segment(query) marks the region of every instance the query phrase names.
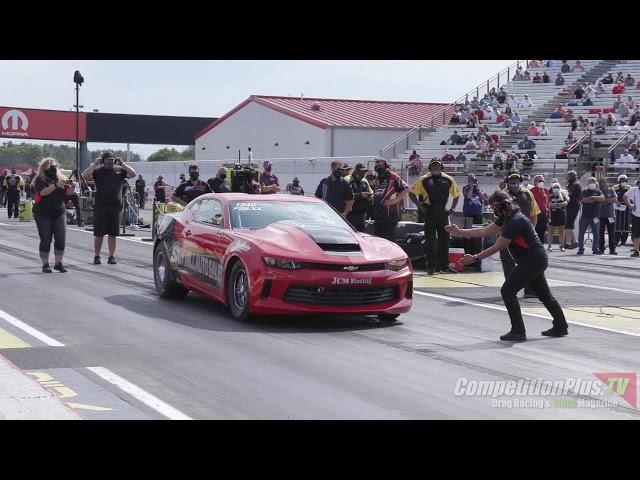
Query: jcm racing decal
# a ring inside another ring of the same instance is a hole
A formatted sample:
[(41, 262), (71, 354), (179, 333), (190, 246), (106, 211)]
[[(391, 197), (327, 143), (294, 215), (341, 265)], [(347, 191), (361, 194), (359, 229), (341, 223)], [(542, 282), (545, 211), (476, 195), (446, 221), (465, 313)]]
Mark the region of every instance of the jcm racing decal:
[(331, 285), (372, 285), (372, 278), (351, 278), (337, 277), (333, 277)]
[(216, 257), (198, 254), (186, 251), (182, 251), (178, 256), (177, 260), (177, 264), (181, 267), (189, 271), (197, 276), (203, 277), (204, 280), (212, 283), (215, 288), (222, 288), (223, 268), (223, 263)]

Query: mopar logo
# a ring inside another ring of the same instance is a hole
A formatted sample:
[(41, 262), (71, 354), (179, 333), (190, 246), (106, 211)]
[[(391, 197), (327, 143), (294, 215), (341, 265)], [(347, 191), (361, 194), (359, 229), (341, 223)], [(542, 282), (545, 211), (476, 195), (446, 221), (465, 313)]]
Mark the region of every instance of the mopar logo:
[(357, 270), (360, 268), (357, 266), (346, 266), (342, 270), (352, 272)]
[[(2, 116), (1, 123), (3, 130), (12, 130), (10, 131), (3, 131), (1, 135), (8, 136), (29, 136), (26, 132), (29, 124), (27, 116), (19, 110), (13, 109), (8, 111)], [(24, 132), (19, 132), (18, 130), (22, 130)]]

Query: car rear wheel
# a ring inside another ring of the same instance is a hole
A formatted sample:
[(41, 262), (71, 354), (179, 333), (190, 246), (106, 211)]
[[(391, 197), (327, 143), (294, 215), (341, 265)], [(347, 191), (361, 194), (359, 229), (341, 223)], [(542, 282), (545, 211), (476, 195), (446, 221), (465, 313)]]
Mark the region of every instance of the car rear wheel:
[(249, 292), (248, 275), (242, 263), (239, 261), (233, 265), (229, 278), (227, 289), (227, 299), (230, 310), (234, 318), (243, 322), (251, 321), (252, 318), (249, 307)]
[(154, 281), (157, 292), (161, 298), (182, 299), (188, 294), (189, 290), (180, 285), (171, 279), (169, 259), (165, 246), (161, 243), (157, 248), (154, 257), (153, 269), (154, 273)]

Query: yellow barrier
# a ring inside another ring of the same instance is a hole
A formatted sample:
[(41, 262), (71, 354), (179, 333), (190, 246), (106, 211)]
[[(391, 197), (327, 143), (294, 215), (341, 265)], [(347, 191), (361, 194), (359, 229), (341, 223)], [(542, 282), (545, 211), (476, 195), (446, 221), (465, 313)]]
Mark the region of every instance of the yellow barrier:
[(24, 200), (20, 202), (19, 211), (19, 221), (24, 222), (33, 220), (33, 200)]

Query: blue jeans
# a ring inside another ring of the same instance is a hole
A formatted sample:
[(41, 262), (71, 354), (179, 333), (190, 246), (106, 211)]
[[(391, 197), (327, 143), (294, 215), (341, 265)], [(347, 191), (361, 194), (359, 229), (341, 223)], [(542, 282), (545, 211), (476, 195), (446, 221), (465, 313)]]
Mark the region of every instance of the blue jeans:
[(599, 252), (600, 228), (600, 223), (598, 218), (589, 218), (581, 217), (579, 223), (579, 231), (578, 244), (579, 250), (584, 250), (584, 237), (588, 226), (591, 225), (593, 242), (592, 243), (592, 249), (593, 253)]

